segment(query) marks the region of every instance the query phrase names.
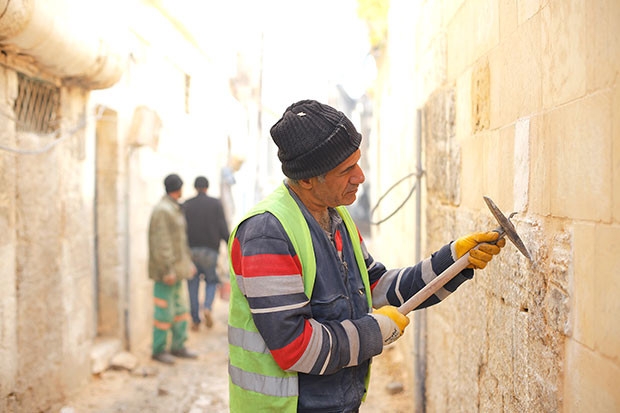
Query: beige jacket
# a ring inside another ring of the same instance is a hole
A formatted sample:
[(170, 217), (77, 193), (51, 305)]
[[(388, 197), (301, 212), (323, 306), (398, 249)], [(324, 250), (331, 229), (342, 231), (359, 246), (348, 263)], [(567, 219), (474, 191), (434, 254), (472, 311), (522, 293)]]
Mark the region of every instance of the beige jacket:
[(172, 273), (176, 275), (178, 279), (187, 279), (192, 277), (194, 268), (192, 261), (186, 233), (186, 221), (180, 205), (172, 198), (165, 194), (153, 210), (150, 219), (148, 236), (149, 246), (149, 278), (161, 282), (164, 276)]

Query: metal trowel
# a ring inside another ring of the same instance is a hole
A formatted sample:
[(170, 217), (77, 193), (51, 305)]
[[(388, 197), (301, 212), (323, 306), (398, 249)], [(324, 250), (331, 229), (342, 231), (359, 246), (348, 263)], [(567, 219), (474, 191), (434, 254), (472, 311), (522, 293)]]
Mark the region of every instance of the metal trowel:
[[(417, 293), (408, 300), (403, 303), (397, 310), (402, 314), (407, 314), (416, 308), (434, 294), (441, 288), (469, 265), (469, 252), (460, 258)], [(489, 197), (483, 196), (485, 202), (500, 226), (494, 230), (500, 234), (498, 240), (504, 237), (508, 238), (523, 255), (531, 261), (531, 255), (520, 238), (514, 226), (510, 220), (517, 212), (514, 212), (507, 218)]]

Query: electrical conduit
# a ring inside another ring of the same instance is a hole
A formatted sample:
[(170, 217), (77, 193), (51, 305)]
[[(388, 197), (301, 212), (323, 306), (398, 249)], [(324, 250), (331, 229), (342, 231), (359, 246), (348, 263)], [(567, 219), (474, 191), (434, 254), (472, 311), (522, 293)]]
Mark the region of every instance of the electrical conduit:
[(7, 53), (30, 56), (37, 67), (41, 67), (45, 72), (62, 79), (66, 83), (74, 83), (88, 89), (102, 89), (112, 86), (121, 78), (129, 52), (124, 50), (127, 46), (128, 25), (123, 24), (123, 9), (117, 1), (95, 2), (76, 0), (0, 0), (0, 49)]

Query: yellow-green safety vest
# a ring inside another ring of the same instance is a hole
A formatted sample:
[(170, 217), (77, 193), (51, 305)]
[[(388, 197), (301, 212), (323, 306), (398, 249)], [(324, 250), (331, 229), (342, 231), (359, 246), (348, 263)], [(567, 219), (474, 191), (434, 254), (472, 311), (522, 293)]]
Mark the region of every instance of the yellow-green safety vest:
[[(231, 262), (229, 266), (231, 290), (229, 306), (228, 332), (229, 350), (229, 406), (231, 412), (295, 412), (297, 408), (298, 390), (297, 373), (282, 370), (273, 358), (255, 325), (247, 301), (236, 283), (236, 276)], [(291, 241), (301, 263), (305, 295), (311, 298), (316, 274), (316, 262), (309, 227), (301, 211), (285, 185), (281, 184), (276, 190), (249, 211), (240, 223), (253, 216), (266, 212), (273, 214), (280, 222)], [(372, 300), (368, 273), (365, 263), (357, 229), (350, 215), (344, 205), (336, 208), (342, 218), (351, 239), (356, 259), (365, 288), (370, 312), (372, 306)], [(229, 241), (229, 256), (231, 256), (233, 242), (239, 223), (232, 232)], [(366, 389), (370, 377), (366, 376)]]

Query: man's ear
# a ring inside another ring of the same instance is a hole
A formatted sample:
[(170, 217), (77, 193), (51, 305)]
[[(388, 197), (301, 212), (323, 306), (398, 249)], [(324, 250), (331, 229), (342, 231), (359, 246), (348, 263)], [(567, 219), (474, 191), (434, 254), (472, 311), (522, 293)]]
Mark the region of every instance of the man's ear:
[(314, 184), (314, 179), (316, 178), (309, 178), (305, 179), (299, 179), (298, 182), (301, 187), (306, 190), (309, 190), (313, 188)]

